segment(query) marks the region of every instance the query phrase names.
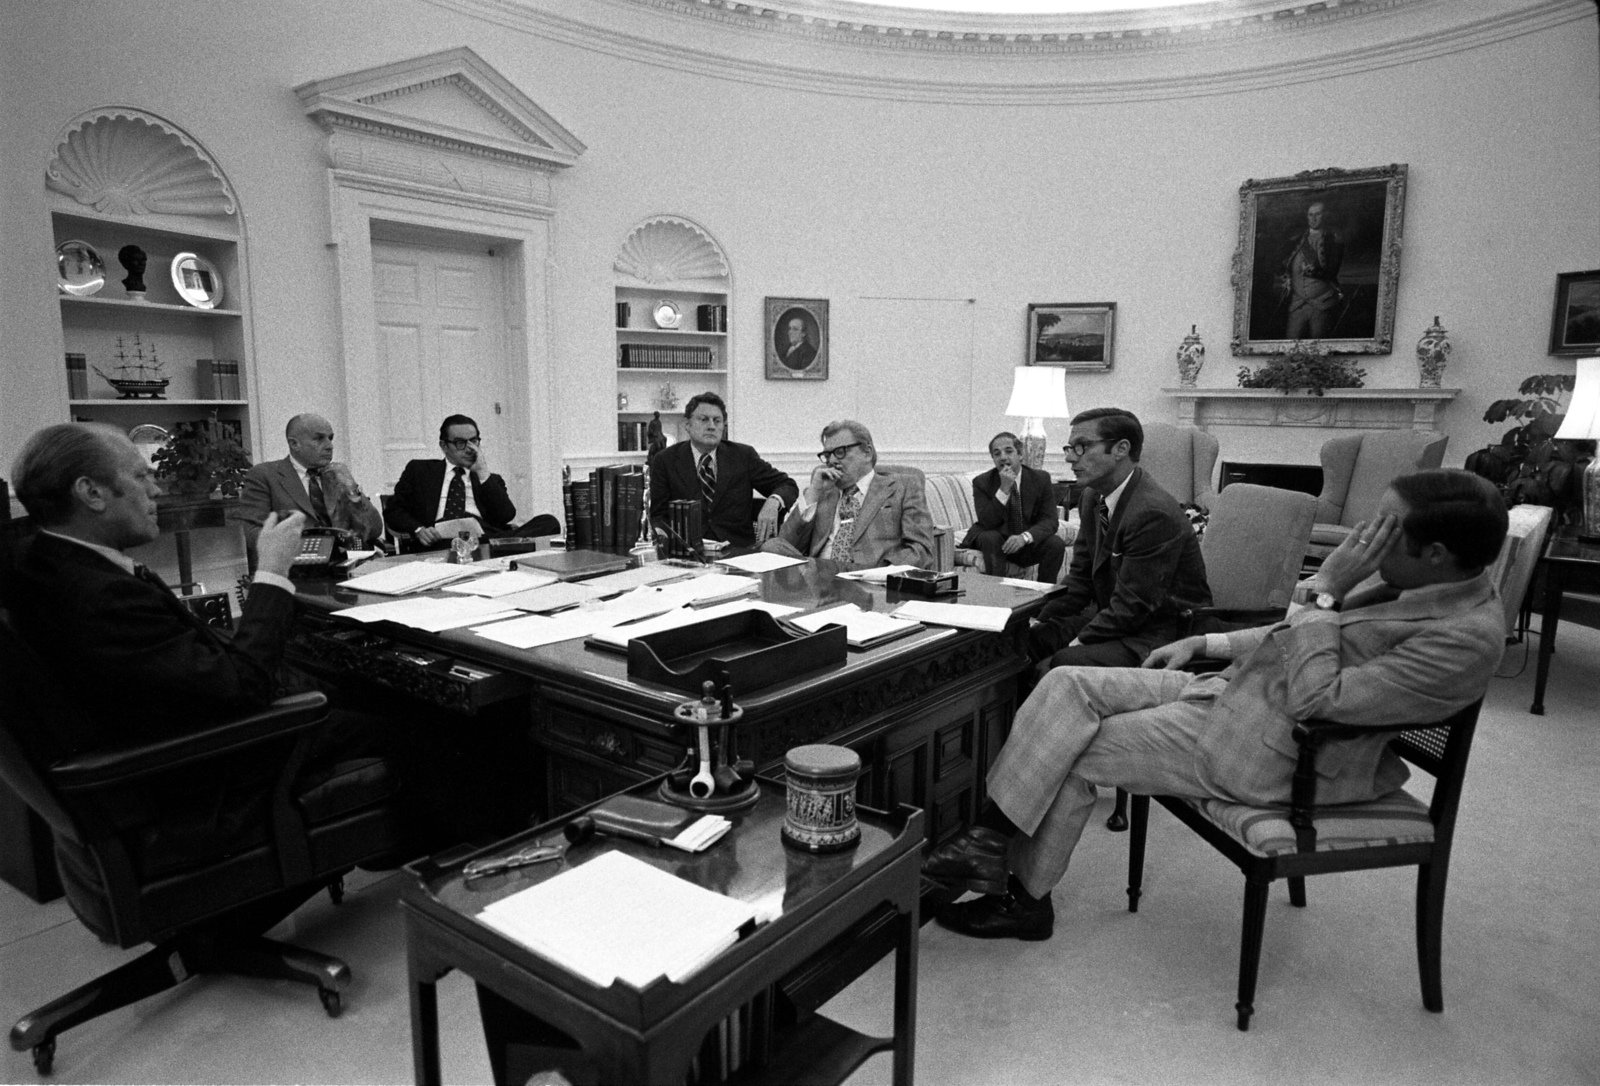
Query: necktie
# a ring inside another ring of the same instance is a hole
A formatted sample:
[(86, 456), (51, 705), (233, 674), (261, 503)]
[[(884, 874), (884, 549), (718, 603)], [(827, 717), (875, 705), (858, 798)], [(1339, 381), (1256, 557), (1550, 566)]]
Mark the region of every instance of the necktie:
[(713, 453), (705, 453), (699, 458), (698, 473), (702, 498), (705, 509), (708, 514), (714, 503), (716, 479)]
[(1109, 553), (1111, 529), (1109, 509), (1105, 501), (1102, 497), (1097, 504), (1097, 556)]
[(1024, 529), (1021, 510), (1021, 485), (1019, 477), (1013, 486), (1007, 502), (1007, 535), (1016, 535), (1021, 533)]
[(466, 494), (464, 477), (465, 469), (457, 465), (453, 470), (453, 476), (448, 488), (442, 519), (447, 520), (459, 518), (466, 515)]
[(836, 514), (837, 528), (827, 557), (839, 562), (848, 562), (854, 539), (854, 520), (861, 506), (860, 489), (853, 487), (841, 497)]
[(326, 504), (324, 493), (320, 479), (322, 468), (309, 468), (307, 472), (307, 488), (312, 510), (319, 526), (331, 526), (331, 521)]

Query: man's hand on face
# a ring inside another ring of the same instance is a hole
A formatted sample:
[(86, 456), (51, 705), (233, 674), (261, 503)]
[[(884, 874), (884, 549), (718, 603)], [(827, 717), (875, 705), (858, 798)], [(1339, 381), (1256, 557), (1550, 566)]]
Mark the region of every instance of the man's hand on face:
[(1010, 493), (1015, 486), (1018, 476), (1018, 470), (1014, 465), (1002, 465), (998, 470), (999, 488), (1001, 493)]
[(1397, 516), (1386, 514), (1371, 522), (1359, 522), (1332, 553), (1325, 558), (1313, 580), (1319, 588), (1341, 600), (1356, 586), (1376, 572), (1389, 551), (1401, 543), (1402, 533)]
[(344, 494), (352, 494), (360, 489), (354, 478), (350, 468), (342, 462), (331, 462), (322, 470), (322, 477), (325, 482), (331, 480)]
[(823, 465), (819, 465), (813, 469), (806, 493), (808, 502), (815, 505), (830, 489), (838, 487), (841, 474), (839, 469)]
[(491, 473), (485, 452), (481, 445), (471, 450), (476, 455), (471, 464), (471, 472), (481, 482), (486, 481)]
[(287, 576), (296, 555), (301, 551), (301, 532), (307, 525), (307, 519), (302, 512), (294, 512), (284, 516), (274, 512), (267, 515), (257, 539), (257, 570), (283, 576)]

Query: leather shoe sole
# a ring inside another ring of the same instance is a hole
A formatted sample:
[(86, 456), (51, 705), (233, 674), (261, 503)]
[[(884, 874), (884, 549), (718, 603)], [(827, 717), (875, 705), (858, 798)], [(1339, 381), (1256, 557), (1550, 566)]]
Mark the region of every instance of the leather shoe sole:
[(948, 884), (959, 885), (981, 894), (1005, 894), (1007, 887), (1007, 870), (1005, 861), (1008, 839), (997, 831), (983, 827), (972, 827), (927, 855), (922, 866), (922, 875)]
[(936, 918), (940, 925), (958, 933), (978, 938), (1014, 938), (1025, 941), (1040, 941), (1049, 939), (1053, 933), (1054, 917), (1053, 903), (1048, 895), (1036, 902), (1026, 901), (1014, 894), (987, 895), (971, 900), (952, 903), (942, 908)]

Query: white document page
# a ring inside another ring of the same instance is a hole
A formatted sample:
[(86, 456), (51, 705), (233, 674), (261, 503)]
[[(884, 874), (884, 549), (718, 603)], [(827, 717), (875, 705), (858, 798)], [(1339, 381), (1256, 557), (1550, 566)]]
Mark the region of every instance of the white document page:
[(534, 588), (504, 596), (497, 597), (496, 602), (503, 606), (529, 612), (552, 612), (596, 599), (602, 594), (584, 582), (557, 582), (546, 586)]
[(754, 906), (688, 882), (622, 852), (608, 852), (484, 908), (478, 919), (544, 957), (601, 988), (619, 979), (639, 990), (662, 976), (679, 983), (736, 941), (740, 927), (756, 918)]
[(439, 561), (421, 561), (399, 564), (340, 582), (340, 587), (377, 594), (404, 595), (439, 586), (445, 583), (476, 575), (477, 571), (468, 566), (454, 565)]
[(814, 633), (831, 623), (845, 626), (848, 643), (859, 646), (880, 638), (890, 638), (916, 630), (921, 624), (880, 612), (863, 610), (853, 603), (845, 603), (832, 608), (789, 619), (791, 623)]
[(717, 565), (750, 573), (763, 573), (795, 565), (805, 564), (806, 559), (795, 558), (773, 553), (759, 552), (751, 554), (717, 560)]
[(619, 620), (600, 611), (588, 610), (568, 610), (549, 616), (534, 614), (472, 628), (472, 633), (514, 648), (526, 649), (557, 642), (587, 637), (614, 624)]
[(1023, 578), (1003, 577), (1001, 583), (1008, 586), (1042, 593), (1047, 592), (1060, 586), (1056, 584)]
[(665, 581), (671, 581), (699, 575), (701, 571), (654, 563), (648, 563), (638, 567), (587, 579), (583, 583), (597, 589), (600, 595), (607, 595)]
[(910, 565), (891, 565), (860, 570), (841, 572), (836, 575), (840, 578), (863, 581), (869, 583), (884, 584), (890, 575), (906, 572), (918, 568)]
[(893, 613), (897, 617), (931, 624), (1001, 633), (1012, 616), (1010, 609), (1005, 607), (914, 601), (908, 601), (900, 605)]
[(761, 610), (778, 617), (794, 613), (798, 608), (791, 606), (758, 601), (739, 600), (701, 609), (684, 607), (644, 620), (597, 631), (594, 635), (597, 641), (625, 650), (628, 641), (633, 638), (748, 610)]
[(338, 614), (362, 622), (387, 621), (431, 632), (492, 621), (499, 616), (509, 617), (519, 614), (498, 601), (478, 597), (448, 598), (418, 597), (348, 608)]
[(448, 592), (468, 594), (486, 597), (500, 597), (557, 583), (556, 575), (542, 571), (518, 571), (493, 573), (463, 583), (448, 585), (443, 589)]

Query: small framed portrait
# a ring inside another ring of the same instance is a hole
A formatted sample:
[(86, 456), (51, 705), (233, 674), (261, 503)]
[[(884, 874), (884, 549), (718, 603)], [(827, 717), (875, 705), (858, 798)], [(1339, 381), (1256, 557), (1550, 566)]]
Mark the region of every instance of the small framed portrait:
[(1112, 369), (1113, 359), (1116, 302), (1068, 303), (1029, 304), (1028, 313), (1026, 365), (1057, 366), (1071, 371), (1102, 372)]
[(1557, 278), (1549, 354), (1563, 356), (1583, 356), (1600, 354), (1600, 269), (1583, 272), (1560, 273)]
[(1392, 352), (1394, 315), (1398, 283), (1407, 165), (1393, 164), (1363, 169), (1318, 169), (1283, 178), (1245, 181), (1240, 190), (1240, 225), (1233, 265), (1234, 306), (1233, 353), (1237, 355), (1281, 354), (1297, 341), (1313, 341), (1333, 353), (1388, 354)]
[(778, 380), (826, 380), (828, 375), (829, 300), (766, 297), (765, 302), (766, 351), (766, 378)]

